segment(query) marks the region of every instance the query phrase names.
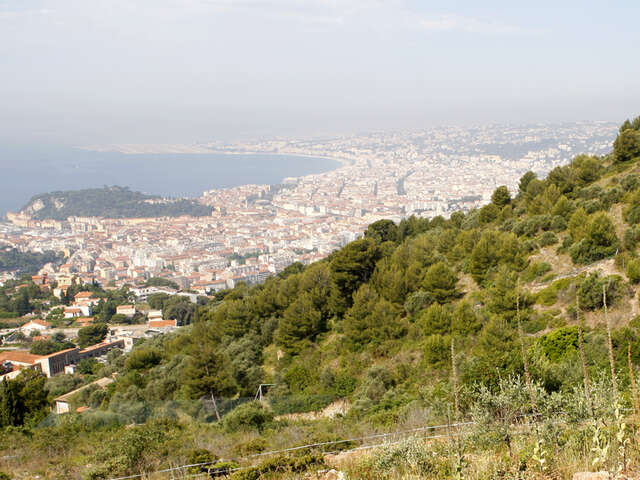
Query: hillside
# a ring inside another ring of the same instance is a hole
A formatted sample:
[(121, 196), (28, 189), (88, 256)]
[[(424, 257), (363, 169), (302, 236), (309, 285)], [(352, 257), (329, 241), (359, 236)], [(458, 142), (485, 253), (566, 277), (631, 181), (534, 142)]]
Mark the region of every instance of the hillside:
[[(191, 325), (175, 333), (142, 342), (127, 356), (114, 357), (91, 378), (119, 373), (110, 388), (77, 398), (75, 406), (91, 406), (89, 413), (49, 421), (47, 429), (5, 434), (5, 451), (18, 454), (22, 471), (73, 473), (95, 479), (138, 474), (190, 463), (184, 475), (203, 473), (211, 466), (234, 468), (233, 479), (301, 478), (303, 472), (337, 466), (353, 479), (448, 478), (570, 478), (576, 470), (640, 471), (640, 452), (632, 439), (638, 425), (632, 411), (640, 407), (634, 388), (640, 359), (639, 287), (640, 277), (640, 117), (622, 127), (611, 154), (601, 157), (582, 155), (540, 180), (531, 171), (523, 176), (516, 193), (499, 186), (488, 205), (467, 214), (458, 211), (449, 218), (409, 218), (397, 224), (383, 219), (369, 226), (364, 236), (321, 261), (306, 267), (296, 263), (258, 287), (240, 285), (197, 308)], [(355, 448), (387, 441), (375, 454)], [(265, 398), (263, 402), (251, 402), (261, 384)], [(318, 454), (350, 449), (337, 457)], [(48, 438), (57, 438), (53, 455)], [(64, 380), (52, 379), (50, 389)], [(318, 415), (294, 415), (314, 410)]]
[(29, 252), (21, 252), (12, 248), (0, 249), (0, 272), (9, 271), (15, 271), (22, 274), (27, 273), (35, 274), (44, 265), (51, 262), (61, 262), (62, 258), (61, 254), (50, 251), (41, 253)]
[(206, 216), (211, 214), (212, 207), (202, 205), (194, 200), (183, 199), (173, 200), (163, 199), (157, 196), (148, 195), (132, 191), (128, 188), (115, 186), (109, 187), (64, 191), (58, 191), (35, 196), (19, 211), (36, 220), (52, 219), (57, 220), (64, 220), (70, 216), (116, 218), (170, 217), (184, 215), (197, 216)]

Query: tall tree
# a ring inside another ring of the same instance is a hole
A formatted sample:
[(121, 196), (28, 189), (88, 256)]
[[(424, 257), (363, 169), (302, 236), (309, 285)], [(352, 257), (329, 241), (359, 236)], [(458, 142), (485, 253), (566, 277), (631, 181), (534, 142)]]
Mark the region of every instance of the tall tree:
[(331, 291), (329, 305), (332, 312), (341, 318), (353, 302), (352, 297), (361, 284), (368, 281), (375, 268), (376, 263), (380, 256), (380, 252), (376, 243), (370, 239), (362, 239), (352, 242), (336, 253), (330, 264), (331, 274)]
[(193, 342), (188, 349), (190, 355), (187, 363), (182, 372), (182, 382), (189, 397), (193, 399), (207, 398), (212, 402), (217, 419), (221, 420), (215, 397), (219, 396), (232, 395), (237, 391), (237, 386), (233, 376), (231, 364), (228, 357), (220, 350), (220, 339), (215, 326), (201, 321), (194, 325), (192, 338)]
[(325, 329), (321, 312), (316, 309), (309, 294), (305, 293), (289, 306), (285, 311), (283, 317), (280, 321), (277, 336), (278, 343), (283, 346), (284, 350), (291, 354), (299, 352), (311, 343), (316, 336)]
[(427, 270), (423, 283), (424, 290), (432, 296), (438, 303), (443, 304), (448, 302), (460, 296), (460, 292), (456, 289), (458, 278), (454, 271), (449, 268), (444, 262), (437, 262)]

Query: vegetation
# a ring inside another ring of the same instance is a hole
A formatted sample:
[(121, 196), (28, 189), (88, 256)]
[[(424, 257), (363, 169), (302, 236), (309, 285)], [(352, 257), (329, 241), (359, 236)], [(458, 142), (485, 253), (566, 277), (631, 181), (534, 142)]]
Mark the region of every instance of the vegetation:
[[(185, 327), (171, 334), (138, 342), (131, 353), (111, 356), (105, 364), (87, 365), (78, 382), (118, 373), (108, 389), (83, 394), (80, 400), (92, 410), (45, 421), (42, 427), (7, 430), (0, 438), (4, 451), (20, 444), (20, 461), (12, 467), (59, 477), (83, 476), (95, 479), (139, 474), (188, 464), (198, 469), (231, 468), (218, 459), (233, 460), (232, 478), (300, 478), (304, 471), (322, 468), (318, 453), (385, 441), (384, 432), (400, 432), (378, 450), (334, 462), (352, 478), (570, 478), (576, 470), (603, 469), (619, 473), (639, 467), (640, 453), (630, 437), (638, 426), (633, 410), (638, 408), (636, 380), (640, 354), (640, 317), (632, 318), (638, 308), (637, 261), (639, 252), (632, 211), (640, 194), (639, 159), (621, 159), (619, 151), (603, 157), (581, 155), (542, 179), (530, 172), (522, 176), (517, 193), (498, 188), (490, 205), (476, 211), (429, 219), (410, 217), (397, 224), (387, 221), (372, 223), (363, 237), (311, 266), (294, 265), (259, 286), (240, 284), (203, 305), (193, 305)], [(49, 391), (72, 390), (78, 377), (49, 381)], [(149, 306), (170, 310), (174, 297), (150, 296)], [(461, 419), (473, 424), (430, 431), (425, 425), (449, 425)], [(302, 448), (279, 456), (268, 453), (295, 446)], [(188, 462), (191, 458), (205, 459), (197, 468)]]
[(78, 345), (81, 349), (101, 342), (105, 338), (108, 331), (107, 323), (96, 323), (85, 327), (78, 329)]
[(123, 218), (171, 217), (186, 215), (197, 217), (211, 215), (212, 207), (203, 205), (193, 200), (184, 199), (170, 200), (131, 191), (128, 187), (107, 186), (100, 188), (65, 191), (58, 191), (35, 196), (20, 210), (38, 220), (52, 219), (57, 220), (64, 220), (72, 216), (88, 217)]
[(35, 274), (43, 266), (48, 263), (59, 263), (62, 259), (62, 255), (51, 251), (42, 253), (30, 252), (21, 252), (16, 249), (9, 248), (9, 249), (0, 250), (0, 272), (7, 271), (15, 271), (22, 274), (25, 273)]

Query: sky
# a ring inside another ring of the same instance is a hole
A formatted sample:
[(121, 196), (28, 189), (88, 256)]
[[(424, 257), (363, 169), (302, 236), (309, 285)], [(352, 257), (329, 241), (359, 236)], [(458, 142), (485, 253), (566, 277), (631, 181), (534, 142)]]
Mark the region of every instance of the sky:
[(640, 113), (639, 1), (531, 1), (289, 0), (0, 0), (0, 142), (73, 145), (105, 143), (185, 143), (276, 136), (308, 136), (457, 124), (556, 122), (586, 120), (617, 121)]

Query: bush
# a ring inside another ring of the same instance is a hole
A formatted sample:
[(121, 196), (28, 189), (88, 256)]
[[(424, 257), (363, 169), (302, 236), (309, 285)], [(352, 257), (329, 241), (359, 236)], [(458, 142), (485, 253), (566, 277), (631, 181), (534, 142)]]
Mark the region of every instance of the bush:
[(418, 291), (408, 296), (405, 302), (404, 307), (405, 311), (410, 315), (415, 315), (422, 310), (430, 306), (434, 301), (433, 297), (429, 293), (422, 291)]
[[(259, 465), (235, 472), (231, 475), (230, 480), (256, 480), (264, 478), (271, 478), (270, 474), (274, 472), (287, 472), (300, 474), (308, 470), (314, 466), (319, 467), (325, 465), (322, 454), (314, 455), (310, 454), (305, 456), (289, 457), (279, 456), (266, 460)], [(302, 477), (298, 474), (297, 478)]]
[(549, 272), (552, 268), (550, 264), (546, 262), (535, 262), (529, 265), (529, 266), (523, 273), (522, 279), (526, 282), (529, 282), (544, 275)]
[(429, 364), (434, 364), (445, 361), (450, 355), (451, 341), (449, 335), (444, 335), (434, 334), (436, 335), (431, 335), (426, 338), (424, 344), (424, 360)]
[(594, 213), (603, 209), (603, 205), (599, 199), (593, 199), (595, 200), (590, 200), (586, 202), (582, 205), (584, 209), (587, 214), (590, 214)]
[(550, 360), (555, 362), (561, 360), (568, 354), (577, 350), (578, 344), (578, 329), (574, 326), (557, 329), (545, 335), (539, 339), (540, 347), (541, 345), (543, 351)]
[(570, 285), (572, 280), (569, 278), (561, 279), (554, 282), (549, 286), (542, 290), (537, 293), (536, 298), (536, 302), (546, 306), (550, 306), (556, 303), (558, 297), (558, 293), (566, 288)]
[(558, 239), (555, 234), (549, 231), (547, 231), (541, 235), (538, 241), (539, 245), (542, 247), (544, 247), (552, 245), (558, 243)]
[(640, 205), (633, 205), (625, 210), (625, 221), (631, 225), (635, 225), (640, 223)]
[(233, 448), (237, 454), (242, 457), (262, 452), (267, 449), (267, 444), (266, 440), (261, 437), (256, 437), (244, 442), (238, 444)]
[(640, 259), (634, 259), (628, 262), (626, 272), (627, 276), (631, 282), (631, 283), (635, 284), (640, 283)]
[(398, 443), (385, 445), (377, 452), (371, 466), (374, 474), (373, 478), (386, 478), (394, 471), (401, 474), (396, 478), (420, 478), (424, 477), (435, 478), (448, 478), (451, 472), (451, 464), (446, 457), (439, 455), (426, 446), (423, 441), (415, 437), (411, 437), (403, 440)]
[(625, 192), (626, 191), (634, 190), (640, 187), (640, 176), (631, 174), (625, 176), (620, 183), (620, 187), (621, 186)]
[(616, 276), (610, 276), (602, 279), (597, 272), (590, 274), (587, 278), (583, 280), (578, 289), (577, 294), (579, 297), (581, 310), (594, 310), (603, 307), (603, 286), (606, 286), (607, 303), (609, 307), (619, 295), (620, 277)]
[(563, 216), (558, 215), (554, 215), (551, 224), (551, 229), (555, 232), (561, 232), (567, 229), (568, 224), (566, 220)]
[(162, 351), (160, 349), (153, 347), (141, 347), (134, 350), (127, 358), (125, 363), (125, 367), (130, 370), (145, 370), (159, 364), (163, 357)]
[(107, 323), (97, 323), (78, 329), (78, 345), (80, 348), (84, 348), (94, 344), (100, 343), (106, 337), (108, 330)]
[(237, 407), (226, 415), (222, 421), (223, 426), (226, 431), (231, 432), (237, 431), (243, 429), (256, 429), (261, 432), (267, 425), (273, 421), (274, 417), (273, 412), (261, 403), (256, 401), (252, 401), (241, 405)]
[(623, 238), (623, 244), (624, 248), (630, 251), (635, 251), (640, 240), (640, 227), (634, 226), (625, 230)]
[[(187, 463), (191, 465), (197, 465), (193, 467), (189, 467), (187, 471), (192, 474), (203, 473), (208, 471), (210, 465), (217, 461), (217, 457), (209, 451), (205, 449), (193, 449), (188, 453), (187, 458)], [(204, 465), (199, 465), (200, 464), (206, 464)]]

